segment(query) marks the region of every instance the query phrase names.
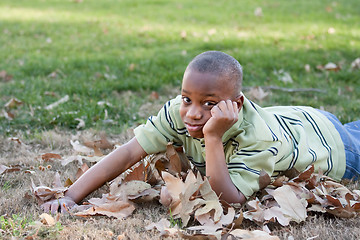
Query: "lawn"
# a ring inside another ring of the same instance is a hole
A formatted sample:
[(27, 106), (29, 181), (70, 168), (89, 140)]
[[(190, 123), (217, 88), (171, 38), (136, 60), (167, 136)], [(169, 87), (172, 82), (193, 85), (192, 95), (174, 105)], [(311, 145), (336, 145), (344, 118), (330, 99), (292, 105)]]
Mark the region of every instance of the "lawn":
[[(0, 133), (2, 137), (0, 147), (0, 164), (21, 164), (38, 167), (36, 157), (40, 152), (53, 151), (69, 156), (72, 150), (69, 141), (73, 134), (98, 133), (104, 130), (114, 141), (125, 142), (132, 128), (144, 122), (149, 114), (155, 114), (165, 101), (179, 93), (182, 75), (189, 61), (196, 55), (207, 50), (223, 51), (237, 58), (244, 68), (244, 92), (261, 106), (280, 105), (307, 105), (333, 112), (343, 123), (359, 119), (360, 105), (360, 69), (350, 65), (360, 56), (360, 4), (358, 0), (335, 1), (243, 0), (239, 1), (141, 0), (137, 1), (127, 0), (69, 0), (65, 1), (55, 0), (1, 0), (0, 5)], [(3, 174), (0, 179), (2, 203), (11, 210), (1, 209), (0, 216), (6, 213), (21, 214), (21, 204), (26, 204), (24, 216), (36, 218), (39, 212), (30, 200), (22, 200), (31, 177), (15, 173)], [(40, 171), (38, 176), (46, 182), (52, 182), (48, 177), (57, 170), (69, 175), (76, 171), (75, 166), (69, 173), (61, 166), (55, 164), (47, 174)], [(268, 94), (266, 98), (260, 99), (250, 94), (252, 87), (261, 86)], [(19, 137), (29, 148), (18, 148), (8, 141), (8, 137)], [(329, 226), (339, 224), (345, 228), (347, 224), (341, 220), (327, 219)], [(12, 108), (6, 104), (14, 97), (22, 103)], [(69, 100), (52, 108), (46, 107), (67, 96)], [(141, 235), (141, 227), (131, 227), (136, 237)], [(66, 231), (87, 231), (86, 221), (80, 228)], [(300, 237), (302, 226), (291, 229)], [(328, 63), (336, 64), (336, 69), (325, 69)], [(109, 224), (107, 220), (99, 219), (100, 227)], [(16, 198), (13, 209), (8, 199)], [(144, 216), (138, 213), (129, 222)], [(80, 220), (67, 219), (68, 224)], [(325, 228), (323, 234), (335, 227)], [(85, 124), (82, 128), (78, 125), (82, 120)], [(105, 233), (98, 227), (100, 235)], [(164, 209), (156, 210), (165, 213)], [(112, 224), (109, 229), (116, 228)]]

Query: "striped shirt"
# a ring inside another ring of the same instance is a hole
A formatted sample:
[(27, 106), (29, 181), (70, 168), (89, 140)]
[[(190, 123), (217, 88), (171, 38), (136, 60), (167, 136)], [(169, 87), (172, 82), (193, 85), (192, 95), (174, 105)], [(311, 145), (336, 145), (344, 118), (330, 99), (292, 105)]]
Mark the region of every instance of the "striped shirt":
[[(344, 146), (339, 134), (332, 123), (319, 111), (310, 107), (272, 107), (262, 108), (245, 98), (243, 106), (239, 113), (239, 119), (222, 137), (226, 162), (231, 179), (234, 184), (247, 198), (259, 189), (259, 173), (263, 169), (271, 176), (275, 177), (282, 172), (294, 168), (301, 171), (313, 163), (316, 169), (321, 169), (325, 174), (337, 180), (341, 179), (345, 171), (345, 155)], [(172, 142), (176, 145), (183, 146), (190, 161), (204, 174), (206, 165), (204, 140), (191, 137), (180, 117), (179, 108), (182, 100), (179, 96), (166, 103), (156, 116), (150, 117), (147, 122), (134, 130), (136, 139), (148, 154), (156, 153), (165, 151), (168, 142)]]

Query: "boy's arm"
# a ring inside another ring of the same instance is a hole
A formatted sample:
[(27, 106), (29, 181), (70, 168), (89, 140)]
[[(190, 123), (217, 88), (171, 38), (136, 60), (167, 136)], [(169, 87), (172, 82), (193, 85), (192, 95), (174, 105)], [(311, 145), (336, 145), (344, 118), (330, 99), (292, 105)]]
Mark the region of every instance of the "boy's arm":
[(239, 109), (237, 103), (227, 100), (226, 102), (222, 101), (212, 108), (211, 112), (212, 116), (205, 125), (203, 130), (205, 143), (206, 163), (206, 174), (209, 178), (209, 182), (212, 188), (220, 198), (230, 203), (244, 203), (246, 200), (245, 196), (236, 188), (231, 179), (228, 170), (226, 163), (222, 140), (223, 135), (238, 119), (238, 115)]
[(59, 200), (54, 200), (46, 203), (42, 206), (45, 211), (49, 211), (56, 212), (60, 206), (63, 211), (64, 209), (63, 203), (69, 207), (79, 202), (89, 194), (103, 185), (104, 183), (113, 179), (147, 155), (136, 139), (135, 136), (127, 143), (119, 147), (96, 164), (83, 174), (66, 192), (64, 198)]
[(206, 163), (206, 174), (209, 178), (209, 182), (212, 188), (220, 198), (224, 200), (229, 203), (239, 203), (243, 204), (246, 200), (245, 196), (236, 188), (231, 179), (229, 173), (225, 160), (225, 156), (221, 139), (213, 138), (206, 138), (205, 141)]

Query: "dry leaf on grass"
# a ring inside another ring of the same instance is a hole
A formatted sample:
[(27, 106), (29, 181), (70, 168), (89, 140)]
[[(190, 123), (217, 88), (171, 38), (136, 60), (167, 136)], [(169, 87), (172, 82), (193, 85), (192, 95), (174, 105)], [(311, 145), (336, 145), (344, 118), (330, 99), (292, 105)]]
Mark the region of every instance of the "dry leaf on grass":
[(41, 159), (46, 162), (51, 161), (54, 159), (62, 159), (62, 157), (58, 154), (50, 153), (46, 153), (41, 155)]
[(60, 198), (64, 196), (64, 193), (67, 189), (67, 187), (64, 187), (62, 183), (61, 185), (60, 177), (59, 173), (56, 173), (55, 176), (53, 184), (54, 187), (47, 187), (40, 183), (40, 186), (36, 187), (32, 179), (31, 180), (32, 184), (31, 189), (38, 202), (39, 206), (40, 205), (47, 201)]
[(8, 109), (14, 108), (23, 104), (24, 103), (16, 98), (12, 98), (3, 106)]
[[(272, 236), (269, 234), (263, 231), (257, 230), (252, 231), (241, 229), (235, 229), (230, 232), (229, 235), (233, 236), (238, 239), (258, 240), (278, 240), (280, 239), (276, 236)], [(228, 237), (227, 239), (229, 239)]]
[(3, 165), (0, 165), (0, 175), (4, 173), (7, 173), (19, 171), (23, 168), (19, 165), (11, 165), (7, 166)]
[(110, 217), (114, 217), (119, 219), (123, 219), (127, 217), (132, 214), (132, 213), (135, 209), (134, 205), (129, 202), (125, 201), (117, 200), (118, 201), (113, 201), (107, 202), (100, 204), (94, 205), (88, 209), (82, 212), (78, 212), (74, 214), (77, 216), (86, 217), (97, 215), (104, 215)]
[(40, 218), (40, 222), (45, 225), (51, 226), (55, 225), (56, 221), (55, 218), (50, 215), (46, 213), (44, 213), (39, 216)]
[(283, 186), (273, 191), (272, 195), (280, 206), (281, 211), (287, 216), (291, 217), (291, 220), (298, 222), (298, 223), (305, 220), (307, 216), (306, 208), (307, 204), (307, 201), (301, 201), (295, 194), (292, 190), (290, 186), (286, 185)]
[(159, 222), (155, 223), (152, 223), (145, 227), (146, 230), (151, 230), (155, 228), (160, 232), (160, 235), (166, 237), (171, 236), (175, 236), (178, 234), (179, 230), (179, 229), (175, 227), (173, 228), (170, 227), (171, 223), (166, 219), (162, 218)]
[[(181, 159), (181, 153), (172, 146), (168, 146), (167, 153), (150, 156), (116, 179), (110, 185), (110, 194), (104, 194), (102, 198), (93, 198), (89, 200), (89, 205), (83, 205), (76, 207), (80, 212), (76, 213), (77, 216), (84, 216), (103, 215), (122, 219), (127, 217), (134, 211), (135, 206), (132, 202), (150, 201), (157, 199), (165, 206), (170, 208), (173, 219), (181, 218), (183, 226), (191, 225), (183, 230), (175, 230), (169, 227), (170, 223), (166, 220), (162, 220), (158, 223), (148, 226), (148, 228), (157, 228), (163, 236), (171, 235), (178, 231), (181, 237), (191, 239), (228, 239), (232, 238), (247, 239), (279, 239), (263, 231), (228, 230), (240, 227), (243, 217), (260, 224), (266, 229), (266, 224), (270, 222), (277, 222), (284, 226), (289, 225), (290, 221), (300, 222), (306, 220), (307, 211), (314, 211), (327, 212), (340, 217), (348, 217), (357, 216), (360, 211), (360, 191), (351, 191), (344, 186), (335, 182), (330, 178), (319, 173), (314, 173), (314, 166), (310, 167), (301, 173), (295, 170), (287, 171), (285, 176), (279, 176), (269, 185), (271, 178), (262, 170), (259, 180), (259, 186), (266, 189), (257, 193), (258, 198), (254, 200), (249, 200), (243, 212), (219, 201), (218, 197), (211, 187), (207, 178), (202, 177), (199, 171), (195, 174), (192, 170), (184, 172), (186, 168)], [(38, 187), (32, 186), (33, 192), (39, 201), (43, 202), (61, 196), (66, 188), (62, 187), (59, 175), (56, 176), (53, 189), (43, 186)], [(84, 165), (79, 171), (84, 172), (88, 168)], [(84, 157), (73, 157), (80, 162)], [(2, 170), (6, 172), (6, 166), (0, 166)], [(76, 148), (80, 146), (75, 144)]]

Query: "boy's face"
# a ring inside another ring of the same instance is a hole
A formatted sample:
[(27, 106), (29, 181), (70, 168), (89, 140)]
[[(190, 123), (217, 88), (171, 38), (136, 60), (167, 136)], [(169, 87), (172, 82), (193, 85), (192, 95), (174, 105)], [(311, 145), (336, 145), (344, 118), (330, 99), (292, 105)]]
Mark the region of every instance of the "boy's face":
[(195, 70), (188, 69), (186, 70), (183, 78), (181, 94), (182, 94), (182, 102), (180, 108), (180, 116), (191, 136), (197, 138), (204, 138), (203, 128), (206, 123), (211, 117), (210, 109), (222, 100), (230, 100), (238, 102), (240, 108), (243, 102), (238, 99), (240, 93), (236, 94), (233, 88), (232, 84), (226, 83), (222, 77), (218, 75), (210, 73), (202, 73)]

